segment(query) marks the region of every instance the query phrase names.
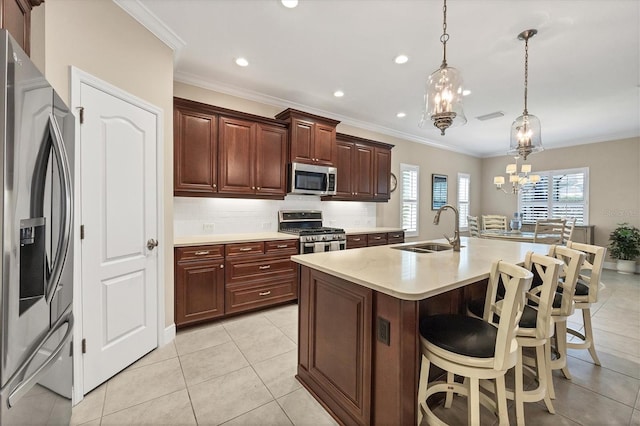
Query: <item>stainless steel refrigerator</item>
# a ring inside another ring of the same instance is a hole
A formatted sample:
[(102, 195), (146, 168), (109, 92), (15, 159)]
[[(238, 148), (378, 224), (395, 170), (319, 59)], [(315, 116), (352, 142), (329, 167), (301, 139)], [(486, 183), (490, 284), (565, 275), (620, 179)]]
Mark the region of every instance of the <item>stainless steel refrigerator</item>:
[(72, 114), (28, 57), (5, 30), (0, 30), (0, 187), (0, 219), (2, 239), (0, 270), (1, 283), (0, 290), (0, 425), (68, 424), (71, 412), (72, 370), (73, 225), (72, 164), (73, 155), (74, 121)]

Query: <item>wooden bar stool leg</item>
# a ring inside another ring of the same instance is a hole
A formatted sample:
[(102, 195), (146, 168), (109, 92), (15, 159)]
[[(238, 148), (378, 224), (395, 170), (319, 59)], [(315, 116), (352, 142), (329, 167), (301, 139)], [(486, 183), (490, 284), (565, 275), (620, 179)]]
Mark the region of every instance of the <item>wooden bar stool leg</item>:
[[(516, 415), (517, 425), (525, 425), (524, 404), (524, 396), (523, 363), (522, 346), (519, 349), (517, 362), (515, 368), (515, 379), (514, 398)], [(542, 375), (547, 375), (546, 370)]]
[(421, 357), (421, 365), (419, 381), (418, 400), (418, 426), (422, 423), (423, 417), (424, 416), (423, 411), (422, 405), (425, 404), (426, 406), (426, 396), (428, 383), (430, 364), (429, 360), (423, 355)]
[(555, 400), (555, 392), (553, 382), (553, 378), (551, 364), (551, 343), (547, 342), (544, 346), (545, 356), (546, 373), (547, 379), (548, 397)]
[(601, 364), (596, 352), (595, 347), (595, 341), (593, 335), (592, 323), (591, 318), (591, 313), (589, 308), (587, 308), (582, 310), (583, 314), (583, 321), (584, 327), (585, 341), (589, 343), (588, 349), (590, 354), (596, 365), (600, 366)]
[[(451, 408), (453, 400), (453, 392), (454, 391), (450, 390), (446, 392), (446, 394), (444, 406), (446, 408)], [(454, 374), (450, 372), (447, 372), (447, 383), (453, 383), (454, 381)]]
[(506, 389), (505, 376), (498, 376), (495, 381), (495, 386), (497, 401), (496, 400), (498, 410), (499, 424), (501, 426), (508, 426), (509, 424), (507, 404)]
[(480, 398), (479, 383), (479, 379), (475, 377), (471, 377), (469, 381), (468, 409), (468, 425), (480, 425)]
[[(543, 346), (536, 346), (537, 371), (538, 379), (540, 388), (546, 388), (547, 390), (544, 398), (544, 402), (550, 414), (555, 414), (555, 412), (551, 399), (549, 392), (548, 377), (548, 371), (551, 371), (547, 367), (546, 359), (545, 350)], [(544, 346), (549, 345), (548, 341)], [(550, 386), (553, 388), (553, 385)]]
[(555, 361), (556, 365), (560, 367), (562, 372), (566, 379), (571, 380), (572, 378), (568, 368), (567, 359), (567, 325), (566, 320), (556, 322), (556, 341), (558, 354), (559, 358)]

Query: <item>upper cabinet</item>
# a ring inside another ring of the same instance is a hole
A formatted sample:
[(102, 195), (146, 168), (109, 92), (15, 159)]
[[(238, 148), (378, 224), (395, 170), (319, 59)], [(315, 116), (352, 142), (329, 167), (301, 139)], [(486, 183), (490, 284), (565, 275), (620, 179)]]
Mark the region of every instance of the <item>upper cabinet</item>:
[(390, 197), (389, 184), (390, 180), (391, 152), (392, 145), (338, 133), (336, 137), (337, 155), (337, 192), (335, 196), (322, 198), (322, 199), (365, 201), (388, 201)]
[(287, 130), (286, 122), (255, 116), (183, 99), (174, 98), (174, 195), (189, 196), (260, 198), (284, 198), (286, 191)]
[(289, 124), (290, 141), (291, 139), (289, 161), (309, 164), (331, 166), (336, 166), (337, 162), (336, 127), (339, 121), (334, 120), (292, 109), (287, 109), (276, 116), (277, 119), (283, 120)]
[(0, 0), (0, 28), (5, 28), (29, 56), (30, 50), (31, 12), (32, 8), (41, 4), (45, 0)]

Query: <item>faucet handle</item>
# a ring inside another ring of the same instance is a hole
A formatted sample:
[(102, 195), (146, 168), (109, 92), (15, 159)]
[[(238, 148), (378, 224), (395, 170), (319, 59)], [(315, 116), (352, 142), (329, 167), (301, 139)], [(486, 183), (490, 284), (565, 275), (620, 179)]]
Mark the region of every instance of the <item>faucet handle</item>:
[(455, 241), (455, 237), (453, 238), (448, 237), (446, 234), (443, 234), (444, 238), (449, 242), (449, 244), (453, 245)]

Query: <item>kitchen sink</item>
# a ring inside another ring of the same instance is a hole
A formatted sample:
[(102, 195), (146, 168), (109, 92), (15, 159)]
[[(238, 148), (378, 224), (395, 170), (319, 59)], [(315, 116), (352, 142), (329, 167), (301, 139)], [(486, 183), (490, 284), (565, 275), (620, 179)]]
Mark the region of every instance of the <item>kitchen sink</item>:
[(419, 243), (415, 244), (392, 247), (392, 248), (405, 251), (409, 251), (419, 253), (430, 253), (442, 251), (452, 250), (453, 248), (451, 245), (442, 243)]

